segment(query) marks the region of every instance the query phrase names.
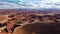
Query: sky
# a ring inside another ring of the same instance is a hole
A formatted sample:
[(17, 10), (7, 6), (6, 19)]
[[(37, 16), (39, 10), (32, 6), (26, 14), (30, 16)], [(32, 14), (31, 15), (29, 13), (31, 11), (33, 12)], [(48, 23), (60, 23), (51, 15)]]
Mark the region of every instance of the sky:
[(19, 8), (28, 9), (43, 9), (41, 8), (45, 9), (48, 9), (53, 8), (60, 9), (60, 0), (0, 0), (0, 9), (21, 9)]

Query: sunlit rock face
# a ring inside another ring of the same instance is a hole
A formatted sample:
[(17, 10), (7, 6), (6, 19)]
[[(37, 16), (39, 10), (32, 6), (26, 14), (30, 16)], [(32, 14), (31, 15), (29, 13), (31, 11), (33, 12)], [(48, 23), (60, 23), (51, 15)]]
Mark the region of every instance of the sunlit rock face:
[(0, 15), (0, 23), (2, 23), (6, 22), (9, 18), (8, 19), (7, 15)]
[(6, 27), (7, 22), (9, 18), (8, 19), (8, 15), (0, 15), (0, 32), (2, 32)]

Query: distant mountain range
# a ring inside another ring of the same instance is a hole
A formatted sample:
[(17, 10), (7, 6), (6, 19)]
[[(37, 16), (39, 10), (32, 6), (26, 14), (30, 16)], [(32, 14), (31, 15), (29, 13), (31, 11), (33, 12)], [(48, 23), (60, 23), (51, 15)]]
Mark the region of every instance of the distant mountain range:
[(14, 10), (19, 11), (34, 11), (37, 12), (35, 11), (40, 12), (60, 12), (60, 9), (0, 9), (0, 11), (16, 11)]

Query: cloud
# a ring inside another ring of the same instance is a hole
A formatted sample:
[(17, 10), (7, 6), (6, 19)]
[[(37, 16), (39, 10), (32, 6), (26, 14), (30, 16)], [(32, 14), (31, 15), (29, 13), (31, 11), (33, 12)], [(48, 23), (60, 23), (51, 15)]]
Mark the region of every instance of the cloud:
[(60, 0), (19, 0), (19, 3), (18, 3), (21, 9), (22, 8), (29, 8), (33, 9), (46, 8), (60, 8)]
[(57, 8), (55, 9), (60, 8), (60, 0), (0, 0), (0, 9), (16, 9), (23, 8), (27, 9), (25, 8), (34, 9), (40, 9), (45, 8), (43, 9), (48, 8), (46, 9), (51, 8)]
[(7, 2), (0, 2), (0, 9), (18, 9), (19, 8), (18, 5), (19, 4)]
[(20, 0), (0, 0), (1, 1), (6, 2), (10, 2), (8, 1), (16, 2)]

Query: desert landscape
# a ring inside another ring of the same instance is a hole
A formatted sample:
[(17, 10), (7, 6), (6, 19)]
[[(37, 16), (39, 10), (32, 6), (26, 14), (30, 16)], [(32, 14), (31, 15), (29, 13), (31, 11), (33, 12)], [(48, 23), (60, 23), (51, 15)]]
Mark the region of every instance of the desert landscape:
[(35, 10), (15, 10), (11, 9), (13, 10), (5, 9), (0, 9), (0, 34), (60, 34), (60, 12), (59, 11), (57, 12), (58, 11), (53, 12), (49, 12), (45, 11), (46, 12), (42, 11), (37, 10), (39, 11)]

